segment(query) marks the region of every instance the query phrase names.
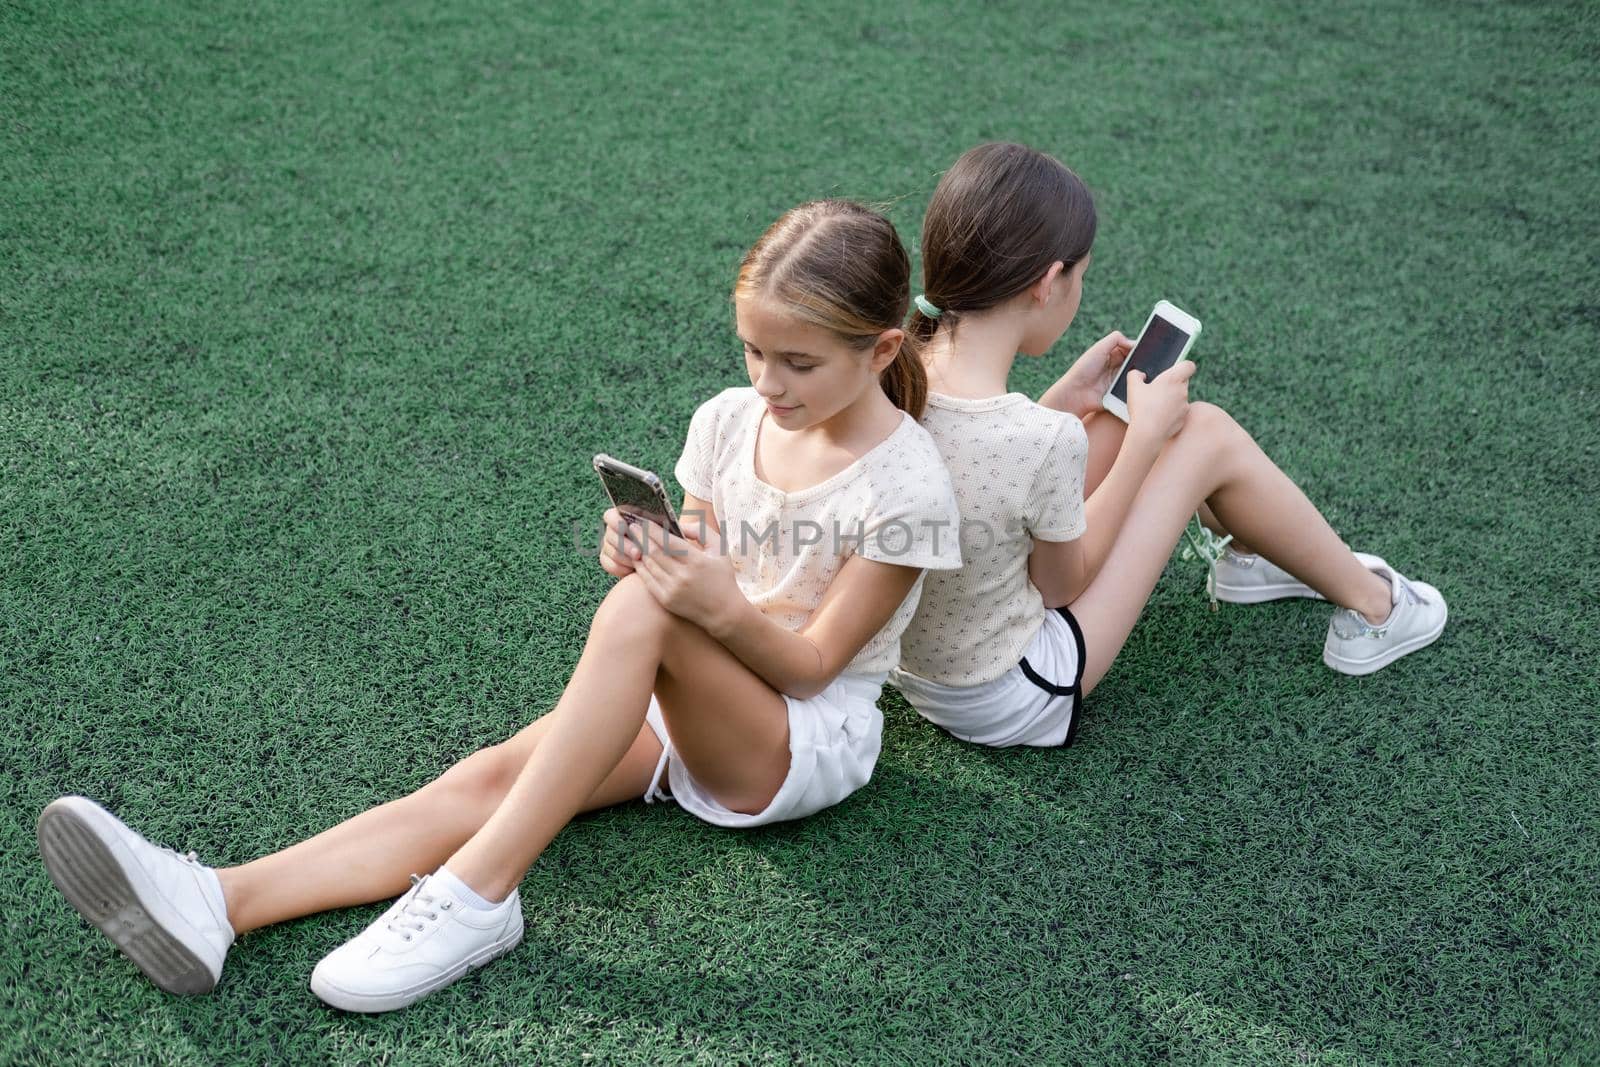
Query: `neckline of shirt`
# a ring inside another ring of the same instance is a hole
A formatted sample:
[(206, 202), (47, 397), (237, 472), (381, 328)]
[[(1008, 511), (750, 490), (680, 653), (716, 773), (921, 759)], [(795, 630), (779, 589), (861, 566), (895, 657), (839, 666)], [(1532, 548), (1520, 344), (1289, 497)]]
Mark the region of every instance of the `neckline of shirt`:
[(929, 405), (949, 410), (964, 412), (984, 412), (1010, 406), (1020, 401), (1032, 404), (1032, 399), (1025, 394), (1018, 392), (1011, 392), (983, 398), (973, 398), (957, 397), (929, 391), (927, 399)]
[(760, 490), (789, 504), (803, 504), (843, 486), (852, 481), (864, 471), (866, 459), (890, 446), (904, 433), (908, 424), (915, 426), (915, 422), (907, 412), (901, 411), (901, 421), (893, 431), (882, 440), (835, 474), (812, 486), (790, 491), (783, 490), (765, 481), (756, 470), (756, 455), (761, 429), (767, 414), (766, 403), (751, 389), (755, 402), (751, 404), (747, 417), (753, 414), (753, 423), (748, 434), (743, 462), (753, 481)]

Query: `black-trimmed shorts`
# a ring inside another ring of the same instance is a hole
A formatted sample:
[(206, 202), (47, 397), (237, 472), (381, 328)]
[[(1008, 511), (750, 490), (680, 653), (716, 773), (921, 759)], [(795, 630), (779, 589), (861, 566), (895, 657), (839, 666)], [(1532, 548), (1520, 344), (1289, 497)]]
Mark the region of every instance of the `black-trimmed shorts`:
[(1017, 664), (998, 678), (976, 686), (956, 687), (941, 685), (903, 671), (892, 672), (889, 679), (922, 716), (962, 740), (995, 747), (1024, 745), (1046, 747), (1069, 745), (1075, 737), (1081, 720), (1083, 674), (1086, 654), (1083, 634), (1077, 621), (1065, 607), (1045, 612), (1040, 628)]

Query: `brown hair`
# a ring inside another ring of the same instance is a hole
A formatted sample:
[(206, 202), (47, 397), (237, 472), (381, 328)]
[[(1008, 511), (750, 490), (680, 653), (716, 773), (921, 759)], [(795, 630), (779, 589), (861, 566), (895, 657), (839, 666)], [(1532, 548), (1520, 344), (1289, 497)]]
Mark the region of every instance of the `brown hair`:
[(1068, 272), (1091, 250), (1097, 228), (1092, 195), (1079, 177), (1055, 158), (1019, 144), (989, 142), (965, 152), (938, 183), (923, 221), (921, 248), (925, 297), (942, 312), (935, 320), (916, 310), (907, 331), (922, 343), (932, 337), (941, 323), (954, 330), (962, 313), (990, 309), (1033, 285), (1058, 260)]
[[(894, 227), (884, 216), (850, 200), (821, 200), (802, 204), (785, 213), (760, 238), (742, 260), (734, 290), (735, 297), (765, 293), (783, 302), (802, 320), (830, 331), (861, 351), (872, 346), (885, 330), (901, 328), (910, 302), (910, 260)], [(920, 419), (927, 396), (926, 377), (915, 340), (908, 334), (893, 362), (882, 372), (880, 382), (887, 396), (897, 406)]]

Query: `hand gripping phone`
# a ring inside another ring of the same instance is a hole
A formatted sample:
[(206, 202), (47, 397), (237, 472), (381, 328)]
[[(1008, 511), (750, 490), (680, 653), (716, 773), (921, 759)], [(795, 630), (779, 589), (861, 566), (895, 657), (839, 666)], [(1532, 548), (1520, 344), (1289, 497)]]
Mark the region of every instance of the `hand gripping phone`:
[(1126, 422), (1130, 419), (1127, 407), (1127, 376), (1130, 370), (1137, 369), (1144, 373), (1146, 380), (1152, 379), (1186, 357), (1201, 329), (1200, 321), (1163, 299), (1155, 306), (1131, 352), (1102, 399), (1102, 406)]
[(683, 536), (673, 508), (667, 497), (662, 480), (654, 473), (623, 462), (604, 454), (594, 456), (593, 464), (613, 505), (628, 523), (650, 520), (676, 536)]

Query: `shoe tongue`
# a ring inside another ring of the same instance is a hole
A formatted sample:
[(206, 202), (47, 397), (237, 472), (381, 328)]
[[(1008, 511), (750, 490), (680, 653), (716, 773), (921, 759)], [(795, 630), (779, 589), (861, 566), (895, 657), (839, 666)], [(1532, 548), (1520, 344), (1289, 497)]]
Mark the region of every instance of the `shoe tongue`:
[(430, 911), (434, 902), (439, 895), (439, 889), (425, 877), (415, 885), (407, 894), (408, 898), (403, 910), (418, 911)]
[(437, 895), (424, 888), (427, 878), (419, 878), (379, 921), (370, 926), (367, 932), (373, 934), (375, 942), (373, 952), (386, 951), (401, 953), (409, 951), (421, 931), (416, 924), (424, 922), (437, 904), (433, 901), (420, 899), (425, 895), (431, 898)]
[(429, 906), (419, 898), (426, 896), (431, 897), (436, 895), (436, 891), (430, 891), (432, 887), (427, 886), (428, 878), (414, 875), (412, 885), (401, 897), (396, 899), (389, 911), (384, 915), (385, 920), (393, 922), (412, 921), (411, 913), (418, 910), (427, 911)]

